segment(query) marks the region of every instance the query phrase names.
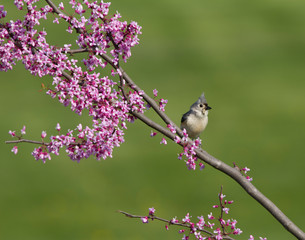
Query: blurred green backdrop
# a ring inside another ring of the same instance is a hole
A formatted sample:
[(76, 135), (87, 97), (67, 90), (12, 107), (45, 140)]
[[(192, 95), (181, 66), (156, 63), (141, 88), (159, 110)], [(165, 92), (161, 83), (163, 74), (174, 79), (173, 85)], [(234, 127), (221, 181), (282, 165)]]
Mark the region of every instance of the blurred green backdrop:
[[(210, 153), (231, 165), (234, 161), (240, 166), (249, 167), (256, 186), (301, 228), (305, 230), (304, 190), (305, 178), (304, 144), (305, 140), (305, 2), (301, 0), (258, 0), (254, 1), (232, 0), (189, 0), (158, 0), (152, 1), (128, 0), (113, 0), (111, 7), (113, 13), (117, 9), (127, 21), (136, 20), (143, 28), (140, 45), (134, 48), (132, 57), (123, 67), (139, 86), (149, 93), (155, 88), (159, 90), (159, 96), (170, 100), (165, 111), (178, 124), (181, 116), (204, 90), (212, 108), (209, 124), (203, 136), (203, 147)], [(222, 184), (229, 200), (233, 199), (236, 203), (231, 206), (230, 217), (239, 220), (238, 225), (245, 233), (238, 239), (248, 239), (249, 235), (264, 236), (270, 239), (294, 239), (270, 214), (251, 198), (232, 180), (208, 166), (204, 171), (188, 171), (183, 162), (177, 159), (178, 147), (171, 143), (166, 146), (159, 144), (161, 137), (149, 138), (150, 129), (140, 122), (129, 125), (126, 134), (126, 142), (114, 152), (114, 158), (98, 162), (91, 158), (77, 163), (70, 160), (63, 154), (46, 163), (36, 162), (30, 154), (34, 146), (26, 144), (19, 145), (19, 154), (15, 156), (10, 151), (13, 146), (4, 144), (4, 140), (10, 140), (8, 130), (18, 130), (27, 125), (27, 138), (39, 140), (41, 130), (46, 130), (49, 136), (55, 133), (56, 122), (60, 122), (63, 129), (75, 128), (78, 123), (89, 123), (88, 118), (78, 116), (40, 91), (40, 84), (50, 82), (50, 78), (40, 79), (27, 73), (19, 63), (13, 71), (0, 73), (2, 82), (1, 93), (1, 111), (0, 212), (0, 239), (11, 240), (55, 239), (60, 240), (106, 239), (110, 240), (127, 239), (180, 239), (178, 228), (172, 227), (166, 232), (163, 224), (156, 222), (144, 225), (139, 220), (129, 219), (117, 213), (118, 209), (137, 214), (147, 214), (148, 207), (155, 207), (158, 215), (165, 218), (182, 217), (189, 211), (191, 216), (206, 215), (212, 211), (212, 205), (218, 202), (217, 195)], [(49, 32), (48, 39), (60, 45), (69, 41), (60, 27), (51, 24), (45, 26)], [(15, 9), (12, 0), (1, 0), (8, 12), (8, 19), (15, 19), (23, 15)]]

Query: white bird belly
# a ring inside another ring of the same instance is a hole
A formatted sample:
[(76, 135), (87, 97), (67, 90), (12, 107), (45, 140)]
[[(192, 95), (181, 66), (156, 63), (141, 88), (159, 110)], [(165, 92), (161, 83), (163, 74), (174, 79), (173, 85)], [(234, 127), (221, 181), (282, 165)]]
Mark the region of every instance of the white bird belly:
[(187, 120), (180, 126), (183, 128), (185, 128), (190, 138), (197, 138), (203, 131), (206, 127), (208, 123), (208, 117), (206, 116), (201, 117), (193, 116), (189, 116)]

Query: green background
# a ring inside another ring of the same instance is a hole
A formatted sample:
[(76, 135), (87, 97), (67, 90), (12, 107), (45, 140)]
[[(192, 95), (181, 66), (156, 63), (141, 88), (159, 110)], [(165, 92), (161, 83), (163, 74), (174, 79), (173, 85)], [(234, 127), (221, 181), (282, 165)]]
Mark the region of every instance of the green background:
[[(113, 0), (111, 7), (112, 12), (118, 10), (126, 21), (135, 20), (143, 27), (140, 45), (133, 49), (133, 56), (123, 67), (136, 83), (152, 96), (152, 89), (158, 89), (160, 97), (169, 99), (165, 112), (178, 124), (182, 115), (204, 90), (212, 109), (209, 116), (209, 125), (202, 136), (204, 149), (231, 166), (234, 161), (241, 167), (250, 167), (254, 185), (268, 197), (293, 221), (304, 231), (305, 162), (304, 157), (305, 129), (305, 2), (301, 0), (258, 0), (254, 1), (232, 0), (156, 0), (152, 1), (128, 0)], [(63, 153), (45, 164), (35, 161), (30, 154), (34, 146), (29, 144), (19, 145), (19, 152), (16, 156), (10, 152), (12, 145), (5, 145), (4, 140), (12, 140), (7, 131), (21, 129), (24, 124), (27, 128), (27, 138), (39, 141), (41, 130), (46, 130), (49, 136), (55, 133), (56, 122), (60, 122), (63, 130), (74, 129), (78, 123), (91, 124), (85, 116), (80, 117), (40, 91), (41, 81), (48, 85), (52, 81), (48, 76), (42, 80), (29, 74), (19, 62), (13, 71), (0, 73), (1, 83), (1, 98), (0, 225), (0, 239), (11, 240), (55, 239), (59, 240), (98, 239), (116, 240), (121, 239), (181, 239), (178, 228), (172, 227), (166, 232), (163, 223), (155, 222), (143, 225), (139, 220), (127, 218), (115, 211), (122, 210), (136, 214), (147, 214), (148, 208), (154, 206), (157, 210), (156, 215), (169, 219), (177, 215), (181, 219), (188, 211), (193, 218), (202, 215), (207, 216), (218, 201), (217, 196), (222, 184), (228, 200), (234, 200), (229, 217), (238, 220), (238, 226), (245, 232), (237, 239), (248, 239), (249, 235), (264, 236), (270, 239), (295, 239), (278, 222), (237, 184), (228, 177), (209, 166), (203, 171), (188, 171), (183, 162), (176, 158), (181, 149), (174, 144), (160, 145), (161, 135), (150, 138), (150, 129), (138, 121), (128, 125), (125, 143), (114, 151), (113, 158), (102, 161), (91, 159), (83, 160), (79, 163), (69, 160)], [(61, 45), (71, 41), (61, 26), (51, 24), (45, 25), (50, 43)], [(1, 0), (8, 11), (8, 19), (15, 19), (23, 15), (13, 5), (12, 0)], [(147, 113), (155, 119), (152, 113)]]

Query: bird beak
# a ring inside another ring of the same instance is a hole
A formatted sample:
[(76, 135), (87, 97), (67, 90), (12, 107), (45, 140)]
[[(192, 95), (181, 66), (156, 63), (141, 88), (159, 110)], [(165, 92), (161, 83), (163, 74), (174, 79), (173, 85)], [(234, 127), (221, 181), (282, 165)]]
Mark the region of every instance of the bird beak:
[(210, 106), (206, 105), (206, 106), (205, 110), (209, 110), (212, 109)]

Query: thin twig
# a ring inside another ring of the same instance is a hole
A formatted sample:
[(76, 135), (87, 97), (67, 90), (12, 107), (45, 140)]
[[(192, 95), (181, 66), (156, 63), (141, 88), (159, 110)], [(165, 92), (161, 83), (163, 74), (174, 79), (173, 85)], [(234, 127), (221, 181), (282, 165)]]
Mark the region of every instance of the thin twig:
[(50, 143), (46, 143), (32, 140), (22, 139), (18, 139), (20, 140), (5, 141), (6, 144), (17, 144), (22, 142), (36, 144), (43, 145), (47, 145)]
[[(145, 218), (147, 217), (148, 219), (157, 220), (167, 223), (170, 225), (174, 225), (184, 227), (189, 229), (193, 229), (192, 228), (189, 224), (185, 223), (174, 222), (174, 221), (169, 220), (158, 217), (154, 215), (150, 215), (146, 216), (135, 215), (119, 210), (118, 211), (118, 212), (123, 214), (127, 217), (132, 218)], [(198, 229), (197, 227), (197, 231), (203, 232), (210, 235), (209, 237), (212, 239), (216, 237), (213, 233), (204, 229)], [(223, 239), (235, 240), (234, 239), (228, 236), (223, 236)]]
[(65, 51), (63, 49), (63, 52), (66, 52), (72, 55), (74, 54), (86, 52), (89, 52), (89, 50), (84, 48), (82, 49), (69, 50)]
[(220, 210), (221, 214), (220, 212), (220, 216), (218, 220), (219, 220), (221, 225), (223, 234), (225, 234), (225, 228), (223, 224), (221, 222), (223, 219), (223, 208), (224, 208), (222, 200), (222, 194), (223, 186), (221, 186), (221, 190), (219, 194), (219, 198)]

